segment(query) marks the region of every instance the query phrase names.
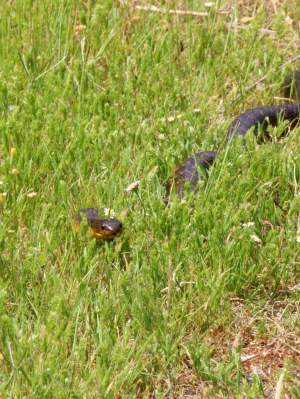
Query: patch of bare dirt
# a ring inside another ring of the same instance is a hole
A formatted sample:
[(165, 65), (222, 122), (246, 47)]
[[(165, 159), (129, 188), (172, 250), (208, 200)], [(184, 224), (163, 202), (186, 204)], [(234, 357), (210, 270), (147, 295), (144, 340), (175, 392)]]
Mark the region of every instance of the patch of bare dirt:
[[(219, 327), (210, 331), (208, 335), (204, 338), (204, 342), (212, 349), (212, 359), (216, 364), (229, 361), (233, 353), (238, 353), (240, 357), (240, 366), (243, 377), (250, 385), (255, 378), (259, 377), (262, 383), (265, 398), (270, 398), (274, 396), (282, 371), (286, 370), (283, 383), (284, 395), (281, 397), (287, 399), (292, 397), (289, 388), (293, 385), (300, 389), (300, 301), (293, 300), (286, 298), (274, 301), (268, 301), (261, 309), (249, 308), (241, 299), (235, 298), (232, 302), (232, 309), (233, 319), (231, 325), (227, 327)], [(177, 378), (175, 384), (175, 392), (172, 398), (229, 398), (228, 393), (224, 393), (222, 389), (216, 389), (211, 382), (201, 380), (195, 371), (191, 358), (187, 356), (184, 360), (184, 368), (182, 372)]]

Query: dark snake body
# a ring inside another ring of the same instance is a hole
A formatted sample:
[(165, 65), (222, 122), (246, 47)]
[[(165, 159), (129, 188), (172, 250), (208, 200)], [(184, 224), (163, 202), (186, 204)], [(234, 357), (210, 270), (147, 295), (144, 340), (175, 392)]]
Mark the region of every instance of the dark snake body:
[(273, 126), (277, 126), (279, 120), (285, 120), (289, 121), (292, 127), (297, 124), (299, 117), (299, 110), (300, 104), (283, 104), (281, 105), (267, 106), (255, 108), (249, 110), (245, 112), (240, 115), (233, 121), (229, 127), (228, 132), (228, 137), (230, 138), (237, 135), (244, 135), (254, 126), (254, 134), (257, 135), (259, 126), (262, 126), (262, 129), (264, 129), (269, 125)]
[[(245, 136), (249, 130), (253, 128), (254, 134), (257, 135), (260, 126), (262, 131), (266, 132), (268, 125), (277, 126), (279, 121), (288, 121), (290, 129), (296, 127), (299, 122), (300, 114), (300, 103), (298, 104), (285, 104), (270, 106), (257, 107), (246, 111), (233, 120), (228, 129), (227, 134), (227, 139), (231, 141), (234, 137), (241, 136)], [(203, 172), (207, 172), (210, 167), (213, 163), (217, 156), (217, 152), (213, 151), (200, 151), (189, 158), (179, 167), (175, 170), (174, 179), (175, 190), (181, 197), (186, 187), (193, 191), (197, 186), (199, 180), (203, 179)], [(294, 97), (299, 103), (300, 99), (300, 70), (297, 70), (286, 78), (283, 85), (283, 93), (285, 97)]]

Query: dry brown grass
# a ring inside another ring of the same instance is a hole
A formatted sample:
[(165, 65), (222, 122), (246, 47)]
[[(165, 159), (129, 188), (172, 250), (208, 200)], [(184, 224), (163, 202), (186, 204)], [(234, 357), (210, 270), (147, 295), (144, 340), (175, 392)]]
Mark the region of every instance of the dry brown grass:
[[(300, 305), (300, 300), (292, 300), (283, 294), (282, 297), (266, 302), (264, 306), (255, 308), (247, 306), (245, 302), (238, 298), (233, 299), (231, 304), (233, 318), (230, 325), (220, 326), (211, 330), (204, 340), (212, 350), (212, 358), (216, 363), (227, 362), (233, 352), (239, 352), (242, 374), (242, 378), (250, 384), (257, 375), (263, 383), (264, 396), (268, 398), (274, 397), (277, 382), (281, 372), (286, 368), (287, 374), (285, 382), (300, 388), (300, 321), (299, 317)], [(216, 392), (215, 388), (210, 383), (199, 378), (195, 372), (191, 359), (187, 356), (184, 360), (184, 370), (177, 376), (173, 398), (224, 398), (224, 392)], [(290, 287), (290, 292), (300, 291), (300, 286)], [(290, 393), (286, 392), (285, 398), (291, 398)]]

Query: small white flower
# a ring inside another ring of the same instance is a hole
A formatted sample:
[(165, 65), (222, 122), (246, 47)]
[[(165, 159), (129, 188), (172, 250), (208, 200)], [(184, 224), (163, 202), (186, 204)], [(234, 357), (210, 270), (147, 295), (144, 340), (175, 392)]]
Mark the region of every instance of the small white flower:
[(37, 196), (37, 192), (29, 192), (27, 195), (28, 198), (32, 198), (36, 196)]
[(110, 217), (114, 217), (115, 215), (115, 213), (113, 209), (111, 208), (106, 207), (106, 208), (103, 209), (103, 211), (105, 215), (105, 216)]
[(243, 227), (248, 227), (248, 228), (256, 226), (255, 225), (255, 223), (250, 221), (251, 222), (243, 223), (240, 225)]
[(257, 235), (253, 234), (250, 235), (251, 240), (257, 243), (257, 244), (261, 244), (262, 242), (262, 241)]
[(168, 117), (167, 118), (167, 122), (171, 123), (178, 119), (180, 119), (184, 116), (181, 114), (177, 114), (179, 115), (171, 115)]

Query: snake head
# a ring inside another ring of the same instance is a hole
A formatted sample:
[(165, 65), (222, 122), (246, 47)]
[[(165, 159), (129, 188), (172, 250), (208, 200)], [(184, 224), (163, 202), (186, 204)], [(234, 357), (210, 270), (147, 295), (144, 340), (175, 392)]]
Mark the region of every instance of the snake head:
[(113, 218), (109, 218), (107, 219), (90, 219), (89, 218), (88, 223), (91, 229), (93, 237), (94, 237), (98, 240), (110, 240), (117, 236), (117, 235), (121, 233), (123, 227), (122, 223), (118, 220)]
[(81, 208), (75, 217), (75, 223), (74, 227), (78, 232), (80, 230), (80, 226), (83, 217), (85, 217), (88, 225), (90, 227), (92, 236), (98, 240), (110, 240), (117, 236), (117, 235), (121, 233), (123, 227), (121, 222), (119, 220), (112, 218), (103, 219), (99, 219), (99, 211), (95, 208)]

